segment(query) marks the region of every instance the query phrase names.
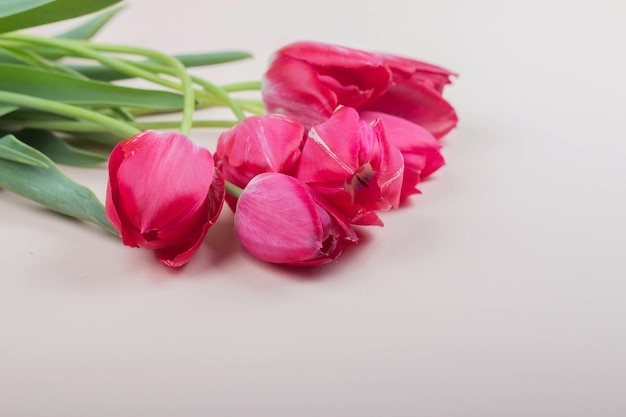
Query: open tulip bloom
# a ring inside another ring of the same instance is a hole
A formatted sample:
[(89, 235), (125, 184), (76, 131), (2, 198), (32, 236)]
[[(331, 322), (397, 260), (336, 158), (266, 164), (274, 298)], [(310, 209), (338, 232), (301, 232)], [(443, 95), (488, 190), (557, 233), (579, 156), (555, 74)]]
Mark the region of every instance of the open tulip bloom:
[[(270, 263), (310, 266), (336, 261), (346, 246), (358, 243), (358, 227), (383, 224), (379, 213), (398, 208), (402, 200), (416, 193), (418, 184), (444, 165), (440, 139), (457, 125), (456, 111), (442, 95), (454, 72), (415, 59), (316, 42), (296, 42), (280, 48), (273, 56), (261, 82), (247, 82), (221, 87), (188, 73), (187, 66), (206, 65), (251, 57), (245, 52), (209, 53), (177, 57), (135, 46), (93, 44), (88, 38), (114, 15), (106, 11), (75, 30), (49, 39), (16, 30), (97, 11), (120, 0), (103, 0), (74, 10), (37, 5), (27, 11), (0, 2), (0, 15), (7, 31), (0, 30), (0, 48), (19, 64), (0, 64), (0, 187), (36, 201), (57, 212), (96, 224), (119, 236), (125, 245), (151, 250), (163, 264), (176, 268), (188, 263), (197, 252), (226, 202), (234, 212), (234, 231), (246, 252)], [(95, 165), (108, 159), (108, 184), (104, 206), (92, 192), (64, 175), (53, 161), (83, 166)], [(218, 138), (215, 154), (189, 140), (191, 127), (229, 127)], [(194, 120), (196, 107), (228, 106), (237, 120)], [(105, 81), (136, 77), (159, 86), (155, 89), (135, 89)], [(231, 91), (260, 90), (260, 100), (231, 98)], [(144, 116), (161, 114), (180, 111), (182, 120), (139, 120)], [(112, 147), (111, 154), (94, 152), (84, 142), (106, 143)], [(56, 56), (90, 60), (98, 66), (72, 66)], [(157, 132), (178, 127), (180, 132)]]

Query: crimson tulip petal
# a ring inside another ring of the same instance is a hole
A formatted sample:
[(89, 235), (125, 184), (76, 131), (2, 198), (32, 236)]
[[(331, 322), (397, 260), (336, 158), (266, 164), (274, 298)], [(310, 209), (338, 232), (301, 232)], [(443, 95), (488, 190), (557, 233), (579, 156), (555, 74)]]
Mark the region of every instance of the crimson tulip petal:
[(378, 53), (376, 55), (384, 61), (390, 68), (395, 78), (407, 79), (411, 79), (415, 81), (422, 80), (440, 94), (442, 93), (445, 86), (451, 83), (450, 77), (454, 76), (458, 76), (458, 74), (436, 65), (408, 58), (390, 54)]
[(292, 116), (296, 117), (306, 128), (328, 119), (339, 103), (336, 94), (321, 81), (313, 68), (305, 62), (293, 59), (287, 56), (279, 56), (273, 61), (271, 66), (264, 75), (262, 83), (263, 102), (268, 112)]
[(444, 159), (440, 152), (441, 144), (430, 132), (418, 125), (400, 117), (378, 112), (364, 111), (359, 113), (363, 120), (370, 121), (381, 120), (383, 124), (390, 143), (400, 151), (404, 159), (404, 174), (402, 184), (401, 198), (403, 199), (418, 192), (415, 187), (420, 181), (437, 170), (445, 164)]
[(374, 111), (386, 113), (401, 117), (421, 126), (429, 131), (437, 138), (441, 138), (458, 124), (458, 118), (452, 105), (442, 97), (439, 93), (424, 82), (416, 83), (400, 82), (393, 86), (382, 96), (368, 106), (364, 106), (361, 110)]
[(370, 124), (360, 119), (358, 112), (351, 107), (340, 107), (329, 120), (312, 128), (303, 146), (296, 177), (309, 185), (338, 209), (354, 224), (383, 225), (373, 210), (386, 210), (399, 205), (403, 171), (403, 157), (399, 150), (389, 143), (383, 126), (379, 123)]

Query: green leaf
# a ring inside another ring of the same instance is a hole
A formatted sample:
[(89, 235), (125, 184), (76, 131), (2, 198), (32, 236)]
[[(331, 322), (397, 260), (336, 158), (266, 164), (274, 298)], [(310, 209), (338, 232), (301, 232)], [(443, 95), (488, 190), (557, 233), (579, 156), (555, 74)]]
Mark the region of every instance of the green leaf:
[(38, 165), (29, 164), (12, 159), (0, 158), (0, 187), (8, 190), (37, 202), (56, 212), (98, 225), (115, 234), (117, 233), (106, 217), (102, 204), (91, 190), (73, 181), (59, 170), (50, 159), (35, 149), (21, 142), (14, 135), (8, 135), (0, 138), (0, 148), (6, 153), (12, 152), (20, 155), (26, 160), (36, 160), (42, 164)]
[(164, 91), (140, 89), (113, 85), (106, 82), (95, 81), (80, 79), (70, 75), (55, 73), (38, 68), (7, 64), (0, 64), (0, 91), (16, 93), (77, 105), (89, 105), (123, 107), (136, 107), (162, 109), (173, 109), (182, 108), (183, 98), (180, 94)]
[(7, 48), (0, 47), (0, 63), (20, 64), (24, 64), (27, 63), (23, 61), (23, 59), (15, 55), (14, 51), (10, 50), (5, 49)]
[(0, 4), (0, 18), (1, 18), (13, 15), (35, 8), (54, 1), (56, 0), (3, 0)]
[(33, 166), (38, 166), (44, 168), (48, 168), (48, 165), (37, 159), (24, 154), (4, 144), (0, 140), (0, 159), (16, 162), (22, 164)]
[[(81, 16), (98, 11), (118, 3), (123, 0), (86, 0), (82, 1), (70, 0), (57, 0), (44, 2), (40, 0), (10, 0), (10, 4), (21, 2), (27, 3), (26, 8), (31, 4), (40, 3), (39, 5), (25, 9), (21, 5), (16, 7), (23, 11), (6, 16), (0, 18), (0, 33), (4, 33), (69, 19)], [(11, 10), (10, 6), (5, 9)], [(8, 0), (2, 0), (3, 3)]]
[(112, 19), (123, 7), (116, 7), (102, 12), (87, 22), (75, 28), (55, 36), (58, 38), (80, 40), (86, 40), (90, 39)]
[(66, 141), (47, 131), (35, 129), (25, 129), (21, 131), (13, 134), (24, 143), (40, 151), (56, 163), (70, 166), (87, 167), (98, 165), (108, 160), (108, 156), (101, 153), (89, 151), (72, 146)]
[(16, 106), (7, 105), (0, 103), (0, 117), (1, 117), (18, 109), (18, 107)]
[[(247, 59), (253, 57), (250, 53), (242, 51), (222, 51), (218, 52), (203, 53), (180, 55), (173, 55), (186, 67), (190, 67), (207, 66)], [(107, 81), (114, 81), (130, 78), (127, 74), (121, 73), (102, 65), (68, 65), (68, 67), (77, 71), (94, 80)], [(145, 62), (154, 63), (154, 61), (143, 61)]]

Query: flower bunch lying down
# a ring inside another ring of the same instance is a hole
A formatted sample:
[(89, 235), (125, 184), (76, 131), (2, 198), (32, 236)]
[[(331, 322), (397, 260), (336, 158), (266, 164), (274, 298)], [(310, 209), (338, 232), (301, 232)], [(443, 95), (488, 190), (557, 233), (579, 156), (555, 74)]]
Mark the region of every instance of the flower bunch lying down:
[[(155, 51), (123, 46), (97, 44), (87, 39), (117, 11), (109, 10), (67, 35), (48, 39), (14, 31), (0, 36), (0, 186), (36, 200), (55, 211), (95, 223), (119, 235), (125, 245), (153, 250), (159, 261), (176, 268), (183, 265), (193, 257), (226, 204), (234, 213), (234, 229), (243, 247), (252, 255), (267, 262), (297, 265), (314, 265), (335, 261), (344, 247), (358, 243), (357, 227), (383, 224), (378, 212), (398, 208), (402, 201), (417, 192), (418, 183), (444, 165), (439, 139), (456, 126), (458, 116), (441, 94), (455, 73), (414, 59), (313, 42), (297, 42), (279, 49), (272, 58), (262, 81), (219, 86), (188, 74), (186, 66), (220, 63), (248, 57), (240, 51), (175, 58)], [(99, 163), (108, 160), (109, 180), (104, 208), (90, 191), (68, 179), (55, 166), (54, 162), (87, 165)], [(192, 127), (229, 127), (220, 134), (214, 154), (189, 139)], [(195, 107), (226, 106), (232, 110), (236, 120), (193, 120)], [(113, 81), (133, 76), (159, 84), (155, 90), (125, 88)], [(143, 119), (145, 115), (181, 112), (180, 131), (172, 131), (172, 121), (153, 122)], [(234, 92), (261, 88), (261, 101), (236, 99)], [(95, 61), (97, 65), (75, 66), (63, 63), (66, 56)], [(109, 145), (105, 158), (94, 149), (94, 143)], [(119, 54), (134, 55), (148, 60), (120, 58)]]
[(248, 252), (264, 261), (297, 265), (314, 265), (333, 261), (340, 255), (344, 246), (359, 242), (353, 225), (384, 225), (376, 212), (397, 208), (402, 200), (417, 192), (416, 185), (444, 164), (438, 139), (453, 128), (458, 120), (454, 110), (441, 94), (452, 73), (440, 68), (407, 58), (375, 54), (328, 44), (302, 42), (286, 46), (277, 53), (264, 77), (262, 95), (268, 114), (247, 117), (220, 136), (214, 158), (180, 134), (143, 132), (117, 146), (111, 157), (107, 214), (128, 245), (153, 249), (162, 261), (177, 267), (189, 259), (219, 214), (224, 198), (234, 213), (235, 229), (241, 243)]

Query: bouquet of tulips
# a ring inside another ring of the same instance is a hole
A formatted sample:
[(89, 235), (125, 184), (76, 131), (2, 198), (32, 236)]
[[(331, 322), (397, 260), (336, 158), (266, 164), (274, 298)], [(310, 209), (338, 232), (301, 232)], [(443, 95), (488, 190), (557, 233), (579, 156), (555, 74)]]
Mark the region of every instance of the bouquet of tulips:
[[(175, 56), (133, 46), (99, 44), (89, 39), (120, 10), (112, 7), (121, 0), (74, 2), (70, 0), (23, 0), (0, 3), (0, 187), (34, 200), (59, 213), (92, 222), (119, 236), (125, 245), (152, 250), (163, 264), (179, 268), (190, 260), (221, 213), (225, 201), (234, 214), (234, 229), (244, 249), (263, 261), (296, 265), (316, 265), (336, 260), (345, 246), (358, 243), (357, 227), (383, 224), (377, 212), (397, 208), (402, 200), (418, 192), (417, 183), (444, 165), (439, 139), (456, 126), (458, 116), (441, 94), (454, 73), (437, 66), (403, 57), (314, 42), (297, 42), (283, 47), (274, 54), (261, 81), (219, 86), (189, 73), (188, 67), (236, 61), (251, 56), (244, 52), (234, 51)], [(104, 206), (91, 191), (66, 177), (55, 164), (86, 166), (107, 163), (110, 174)], [(100, 13), (75, 28), (52, 38), (25, 33), (24, 29), (96, 12)], [(189, 139), (192, 127), (223, 128), (214, 154)], [(221, 106), (231, 109), (233, 120), (194, 120), (194, 109)], [(153, 83), (154, 89), (128, 87), (116, 82), (136, 77)], [(259, 89), (260, 100), (237, 99), (235, 92)], [(169, 113), (180, 115), (179, 120), (155, 121), (147, 116)], [(87, 61), (79, 66), (74, 58)]]

